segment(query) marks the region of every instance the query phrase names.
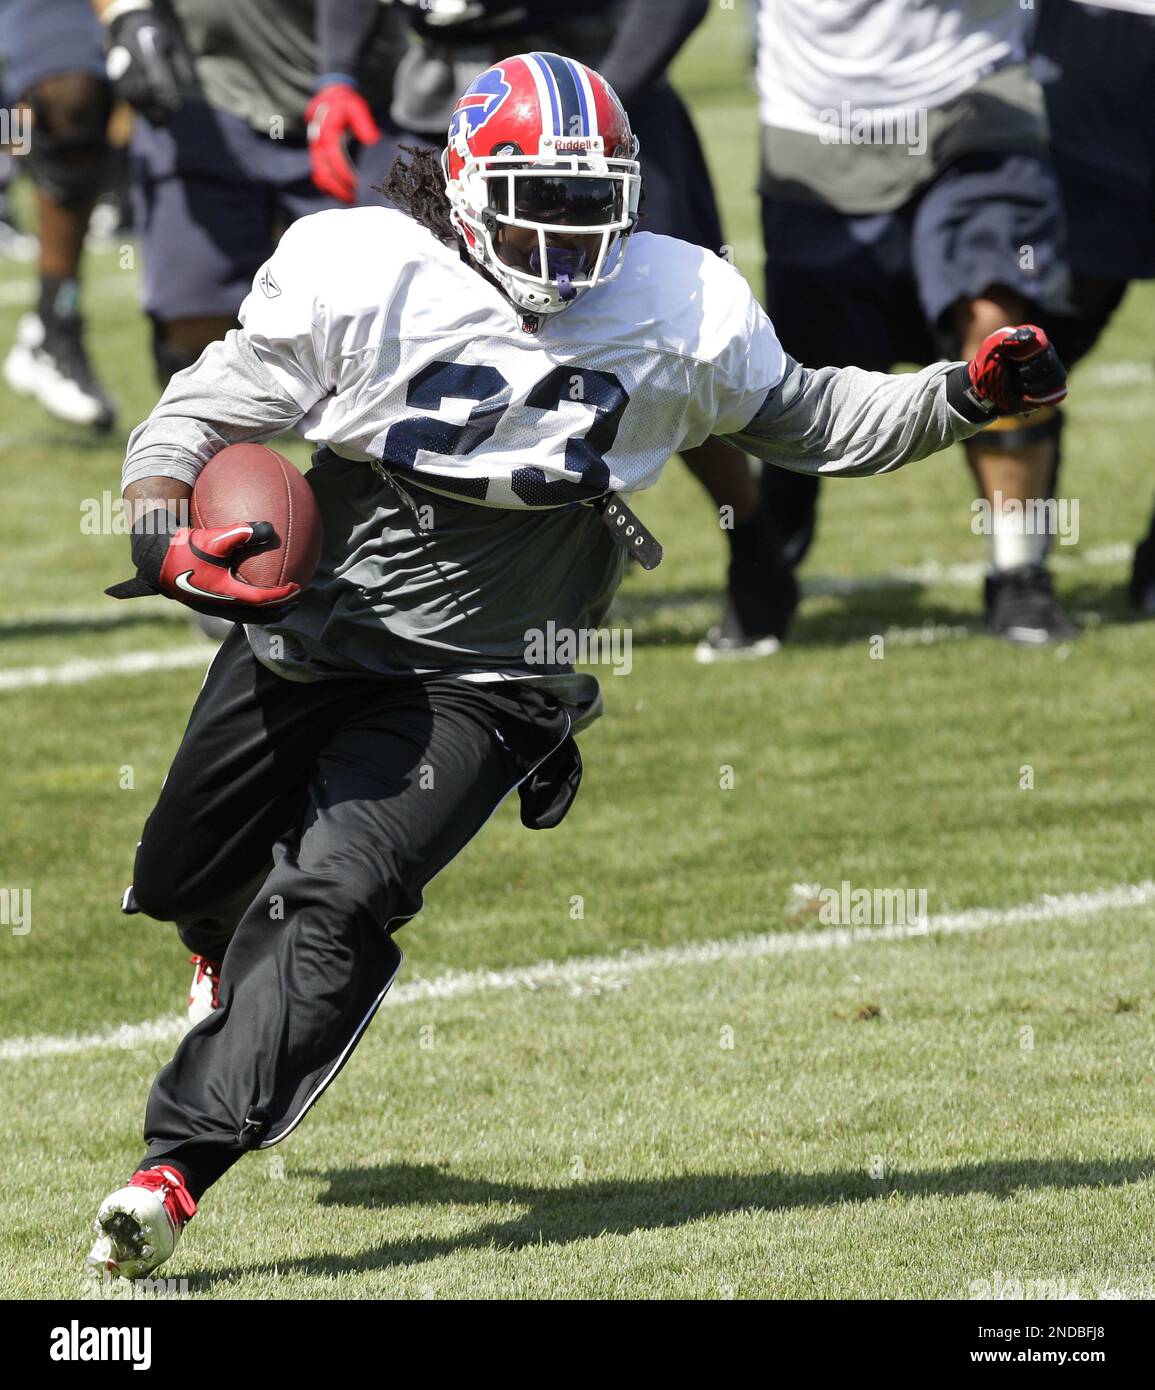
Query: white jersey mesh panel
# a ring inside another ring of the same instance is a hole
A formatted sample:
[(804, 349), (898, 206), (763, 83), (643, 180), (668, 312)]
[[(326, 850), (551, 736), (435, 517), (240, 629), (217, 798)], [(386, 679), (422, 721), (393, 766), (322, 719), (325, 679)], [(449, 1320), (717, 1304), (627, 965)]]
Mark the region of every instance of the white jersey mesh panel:
[(589, 292), (531, 336), (500, 292), (450, 249), (399, 212), (376, 208), (317, 214), (293, 225), (241, 308), (244, 332), (270, 370), (306, 410), (301, 432), (349, 457), (373, 459), (479, 502), (500, 507), (563, 506), (609, 490), (633, 491), (652, 486), (672, 452), (746, 425), (784, 371), (784, 357), (772, 327), (739, 274), (712, 253), (671, 238), (642, 234), (630, 240), (621, 277)]

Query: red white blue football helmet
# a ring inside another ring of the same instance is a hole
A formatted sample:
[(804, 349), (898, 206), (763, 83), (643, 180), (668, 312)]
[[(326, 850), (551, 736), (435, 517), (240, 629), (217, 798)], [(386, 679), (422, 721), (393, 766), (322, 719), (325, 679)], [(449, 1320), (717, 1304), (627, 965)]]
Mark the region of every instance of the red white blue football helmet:
[[(621, 102), (602, 76), (579, 62), (550, 53), (528, 53), (503, 60), (480, 74), (457, 101), (442, 161), (452, 221), (467, 249), (524, 315), (547, 315), (559, 312), (596, 285), (613, 279), (621, 269), (626, 242), (636, 223), (641, 187), (638, 145)], [(523, 229), (537, 237), (516, 236), (505, 229)]]

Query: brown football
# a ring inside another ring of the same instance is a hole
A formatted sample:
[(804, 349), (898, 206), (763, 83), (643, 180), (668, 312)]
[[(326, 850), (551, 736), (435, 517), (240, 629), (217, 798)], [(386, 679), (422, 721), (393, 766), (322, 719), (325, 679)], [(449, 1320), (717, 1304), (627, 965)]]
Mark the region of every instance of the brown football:
[(291, 581), (304, 585), (313, 576), (321, 556), (322, 524), (315, 498), (304, 476), (289, 460), (262, 444), (234, 444), (217, 453), (201, 471), (191, 495), (190, 516), (193, 527), (213, 527), (244, 522), (270, 522), (277, 540), (236, 564), (235, 571), (241, 579), (254, 585), (269, 586)]

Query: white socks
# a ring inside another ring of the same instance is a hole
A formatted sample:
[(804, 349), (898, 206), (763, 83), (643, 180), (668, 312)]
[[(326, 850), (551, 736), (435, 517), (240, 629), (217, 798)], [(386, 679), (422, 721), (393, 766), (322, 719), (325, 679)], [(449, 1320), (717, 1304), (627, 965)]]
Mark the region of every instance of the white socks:
[(1029, 503), (1025, 508), (1021, 504), (1008, 507), (996, 507), (991, 510), (990, 552), (992, 570), (1007, 571), (1029, 565), (1040, 565), (1044, 562), (1049, 540), (1041, 507), (1037, 512)]

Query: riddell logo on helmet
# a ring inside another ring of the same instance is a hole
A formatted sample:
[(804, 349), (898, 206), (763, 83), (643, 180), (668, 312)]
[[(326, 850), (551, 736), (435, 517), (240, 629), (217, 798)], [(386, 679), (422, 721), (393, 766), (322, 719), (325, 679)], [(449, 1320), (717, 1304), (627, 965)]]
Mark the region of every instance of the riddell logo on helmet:
[(602, 147), (602, 141), (600, 137), (574, 137), (570, 138), (561, 138), (551, 142), (543, 138), (542, 143), (543, 149), (548, 146), (555, 153), (560, 154), (573, 153), (600, 152)]

